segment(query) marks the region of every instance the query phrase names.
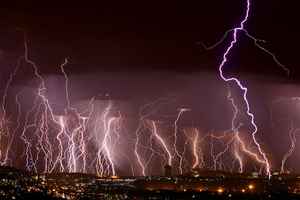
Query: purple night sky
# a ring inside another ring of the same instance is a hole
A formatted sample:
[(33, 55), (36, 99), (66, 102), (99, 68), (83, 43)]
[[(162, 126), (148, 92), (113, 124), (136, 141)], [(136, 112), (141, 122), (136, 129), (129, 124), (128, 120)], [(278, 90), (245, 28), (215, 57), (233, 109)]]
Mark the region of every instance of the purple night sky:
[[(227, 31), (239, 25), (245, 15), (247, 0), (231, 0), (226, 2), (208, 1), (121, 2), (116, 1), (52, 3), (5, 2), (0, 9), (0, 49), (1, 53), (0, 74), (0, 126), (0, 161), (2, 165), (11, 165), (24, 170), (28, 169), (28, 159), (33, 158), (35, 172), (50, 172), (71, 171), (93, 173), (115, 173), (123, 175), (142, 175), (161, 174), (169, 159), (168, 151), (172, 153), (171, 165), (174, 173), (187, 173), (194, 167), (205, 169), (218, 169), (235, 172), (257, 170), (266, 173), (266, 165), (257, 161), (245, 151), (236, 136), (244, 142), (245, 148), (263, 159), (252, 138), (253, 126), (247, 113), (242, 91), (234, 82), (227, 83), (220, 78), (218, 68), (225, 52), (232, 39), (232, 32), (214, 49), (206, 50), (200, 43), (210, 47), (218, 42)], [(252, 0), (249, 16), (244, 28), (251, 36), (265, 41), (258, 44), (273, 53), (278, 61), (289, 69), (289, 74), (273, 60), (272, 56), (261, 49), (242, 31), (237, 34), (238, 41), (228, 55), (224, 70), (225, 77), (237, 77), (248, 90), (247, 96), (258, 130), (255, 136), (267, 157), (271, 170), (300, 172), (300, 163), (296, 161), (300, 155), (300, 88), (298, 63), (300, 41), (298, 1), (268, 0), (264, 1)], [(27, 57), (22, 57), (25, 52), (23, 29), (27, 36)], [(232, 122), (235, 111), (232, 101), (238, 109), (233, 131)], [(39, 92), (43, 83), (45, 88), (44, 100)], [(69, 63), (61, 67), (67, 57)], [(62, 121), (67, 124), (62, 130)]]

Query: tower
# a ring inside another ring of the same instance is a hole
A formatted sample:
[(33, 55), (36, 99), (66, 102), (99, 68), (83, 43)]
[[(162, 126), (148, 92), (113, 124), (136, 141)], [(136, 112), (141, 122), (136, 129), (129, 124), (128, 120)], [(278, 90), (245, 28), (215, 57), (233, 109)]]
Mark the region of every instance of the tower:
[(167, 177), (171, 177), (171, 166), (169, 165), (165, 165), (164, 168), (164, 176)]
[(32, 172), (33, 163), (33, 159), (31, 158), (29, 158), (28, 163), (29, 171)]

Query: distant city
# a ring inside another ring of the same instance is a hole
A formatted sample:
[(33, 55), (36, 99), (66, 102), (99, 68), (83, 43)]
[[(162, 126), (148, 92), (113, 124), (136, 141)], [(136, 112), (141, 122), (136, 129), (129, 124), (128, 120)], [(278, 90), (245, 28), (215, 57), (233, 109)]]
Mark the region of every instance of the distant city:
[(78, 173), (44, 173), (38, 174), (20, 170), (12, 167), (4, 166), (0, 166), (0, 199), (99, 199), (164, 199), (166, 200), (179, 199), (276, 199), (285, 198), (300, 199), (300, 174), (295, 174), (288, 171), (284, 173), (272, 172), (272, 178), (270, 179), (255, 171), (248, 173), (233, 173), (222, 171), (204, 171), (198, 168), (193, 169), (190, 173), (176, 175), (172, 175), (171, 166), (167, 165), (164, 168), (164, 176), (132, 176), (102, 175)]

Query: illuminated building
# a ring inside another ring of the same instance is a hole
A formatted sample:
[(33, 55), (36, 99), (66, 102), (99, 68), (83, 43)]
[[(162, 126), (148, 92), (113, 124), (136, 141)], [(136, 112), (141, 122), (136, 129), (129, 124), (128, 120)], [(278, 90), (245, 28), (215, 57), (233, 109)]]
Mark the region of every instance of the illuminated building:
[(193, 173), (194, 178), (195, 177), (199, 177), (200, 175), (200, 170), (201, 172), (200, 168), (194, 168), (192, 169)]
[(251, 172), (251, 178), (259, 178), (259, 172), (255, 170)]
[(275, 180), (280, 180), (281, 178), (279, 175), (281, 174), (277, 171), (273, 171), (272, 173), (272, 177), (271, 178)]

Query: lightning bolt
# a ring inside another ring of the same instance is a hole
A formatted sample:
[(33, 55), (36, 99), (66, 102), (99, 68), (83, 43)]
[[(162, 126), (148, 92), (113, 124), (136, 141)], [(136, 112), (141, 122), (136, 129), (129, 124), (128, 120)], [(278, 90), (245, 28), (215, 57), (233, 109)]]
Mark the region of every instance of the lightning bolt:
[[(45, 81), (38, 71), (38, 67), (28, 57), (27, 34), (23, 29), (8, 30), (22, 32), (24, 37), (23, 42), (24, 50), (23, 54), (19, 57), (16, 63), (4, 58), (4, 53), (0, 51), (1, 64), (13, 66), (13, 69), (6, 80), (1, 77), (1, 81), (6, 83), (3, 93), (1, 106), (0, 131), (0, 137), (4, 137), (8, 141), (4, 150), (1, 147), (0, 158), (1, 165), (11, 165), (16, 160), (25, 161), (26, 168), (31, 171), (48, 173), (57, 172), (74, 172), (115, 174), (115, 162), (114, 160), (116, 148), (121, 137), (122, 125), (121, 114), (112, 117), (114, 109), (113, 101), (109, 100), (106, 105), (102, 100), (101, 105), (95, 106), (98, 101), (95, 101), (94, 97), (88, 101), (87, 106), (80, 112), (73, 106), (69, 98), (69, 79), (65, 70), (65, 66), (73, 64), (66, 57), (64, 61), (60, 66), (65, 82), (64, 86), (65, 90), (65, 106), (63, 115), (56, 115), (53, 107), (57, 105), (50, 101), (47, 96), (47, 90)], [(22, 108), (24, 96), (32, 92), (26, 86), (16, 92), (14, 102), (16, 106), (9, 102), (10, 95), (14, 95), (11, 89), (14, 82), (18, 77), (21, 66), (30, 67), (35, 77), (35, 82), (38, 86), (34, 93), (34, 100), (27, 105), (28, 109)], [(24, 145), (23, 154), (19, 157), (15, 157), (14, 151), (22, 151), (17, 147), (13, 147), (14, 142), (19, 143), (18, 139), (22, 141)], [(16, 113), (16, 123), (13, 127), (9, 125), (9, 120)], [(20, 131), (21, 133), (19, 139), (15, 134)], [(11, 113), (6, 109), (11, 106)]]
[(163, 138), (158, 134), (155, 122), (153, 121), (152, 120), (153, 134), (161, 144), (166, 152), (167, 152), (168, 157), (168, 161), (167, 164), (171, 166), (172, 162), (172, 155), (170, 150), (169, 149), (169, 148), (166, 143), (165, 143)]
[[(225, 52), (223, 55), (223, 59), (220, 65), (219, 66), (219, 73), (221, 78), (226, 82), (233, 82), (237, 84), (243, 93), (243, 98), (246, 105), (246, 112), (247, 114), (250, 118), (251, 123), (254, 129), (252, 133), (252, 136), (253, 140), (257, 147), (260, 153), (263, 157), (266, 164), (266, 171), (269, 178), (271, 178), (270, 167), (270, 165), (267, 157), (261, 146), (257, 140), (255, 136), (258, 130), (257, 126), (255, 123), (255, 118), (253, 114), (250, 109), (250, 104), (247, 98), (248, 89), (237, 79), (239, 78), (231, 77), (225, 77), (223, 71), (223, 69), (227, 61), (227, 58), (229, 54), (237, 42), (237, 36), (239, 32), (244, 32), (247, 36), (253, 40), (254, 40), (256, 46), (257, 46), (264, 51), (271, 55), (275, 62), (280, 66), (289, 74), (289, 70), (282, 65), (276, 58), (274, 54), (269, 51), (261, 46), (260, 46), (258, 42), (265, 42), (262, 40), (256, 39), (252, 36), (244, 29), (244, 25), (247, 21), (249, 16), (250, 9), (251, 3), (250, 5), (250, 0), (247, 0), (247, 6), (244, 17), (240, 23), (238, 27), (233, 28), (226, 32), (219, 42), (210, 47), (206, 47), (203, 43), (198, 43), (205, 47), (205, 49), (209, 50), (213, 48), (219, 44), (222, 43), (225, 38), (231, 33), (233, 38), (230, 43)], [(235, 129), (233, 126), (233, 130)], [(241, 165), (241, 160), (240, 163)]]
[(281, 173), (284, 173), (285, 169), (285, 163), (288, 157), (291, 156), (295, 148), (295, 144), (296, 140), (295, 133), (299, 131), (300, 129), (300, 128), (299, 128), (295, 130), (294, 127), (294, 122), (293, 120), (289, 120), (291, 123), (290, 132), (289, 130), (289, 135), (291, 143), (291, 145), (290, 149), (286, 152), (281, 161), (281, 165), (280, 170)]
[[(292, 117), (290, 118), (281, 118), (276, 120), (276, 122), (279, 122), (286, 121), (290, 122), (290, 126), (288, 134), (289, 135), (290, 143), (291, 141), (290, 147), (288, 150), (283, 156), (281, 160), (281, 164), (280, 171), (282, 173), (286, 172), (285, 171), (286, 160), (292, 155), (295, 149), (296, 145), (296, 134), (300, 129), (295, 127), (296, 126)], [(276, 104), (283, 103), (284, 103), (285, 106), (292, 103), (296, 102), (297, 104), (294, 106), (299, 107), (299, 102), (300, 98), (298, 97), (289, 97), (287, 98), (281, 97), (272, 101), (271, 108), (271, 119), (272, 125), (275, 129), (276, 127), (273, 118), (273, 110)], [(287, 113), (283, 113), (284, 115)]]
[(174, 153), (173, 157), (178, 156), (179, 158), (179, 173), (182, 174), (183, 172), (182, 166), (183, 158), (180, 154), (177, 149), (177, 145), (176, 145), (178, 137), (177, 135), (178, 133), (178, 125), (177, 127), (178, 121), (182, 115), (183, 112), (187, 111), (187, 109), (180, 109), (178, 114), (174, 123), (174, 142), (173, 146), (175, 154)]
[[(148, 117), (155, 113), (160, 107), (164, 105), (172, 102), (176, 100), (177, 99), (172, 99), (170, 100), (166, 98), (161, 98), (151, 103), (146, 104), (140, 108), (139, 113), (140, 118), (139, 120), (139, 124), (135, 132), (135, 139), (134, 139), (132, 144), (132, 148), (135, 154), (139, 165), (140, 165), (143, 177), (144, 176), (146, 176), (146, 166), (148, 162), (149, 164), (149, 160), (147, 161), (141, 157), (140, 152), (139, 154), (139, 149), (144, 148), (146, 148), (142, 145), (141, 145), (140, 141), (143, 135), (143, 132), (148, 129), (147, 122), (147, 117)], [(169, 163), (172, 162), (170, 161), (171, 157), (169, 157)], [(150, 108), (154, 106), (154, 109), (150, 109)], [(156, 134), (156, 138), (157, 136), (155, 131), (154, 129), (154, 133)], [(162, 140), (159, 141), (162, 142)]]

